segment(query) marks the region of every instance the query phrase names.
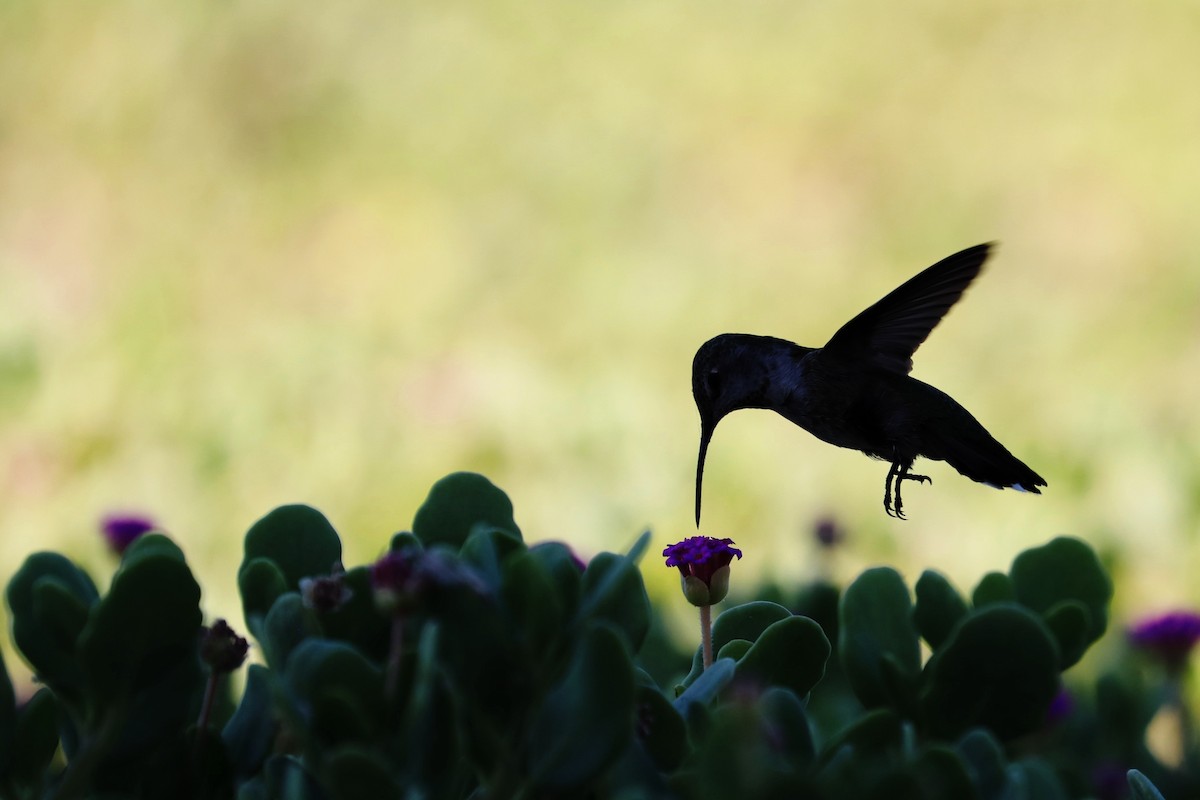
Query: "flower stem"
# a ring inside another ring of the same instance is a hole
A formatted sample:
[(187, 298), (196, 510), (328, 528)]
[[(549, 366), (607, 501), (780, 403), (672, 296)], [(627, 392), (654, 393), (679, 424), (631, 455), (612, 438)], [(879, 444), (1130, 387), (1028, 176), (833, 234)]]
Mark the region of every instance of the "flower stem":
[(700, 618), (702, 642), (702, 664), (704, 669), (708, 669), (713, 663), (712, 629), (711, 618), (711, 605), (703, 605), (699, 607), (700, 611)]
[(202, 754), (220, 677), (220, 673), (215, 670), (210, 670), (205, 690), (202, 706), (198, 720), (193, 752), (193, 764), (195, 768), (199, 766)]
[(208, 727), (215, 698), (219, 677), (219, 673), (214, 670), (210, 672), (206, 686), (200, 714), (197, 724), (198, 731), (205, 731)]
[(385, 681), (385, 699), (390, 706), (394, 702), (397, 694), (402, 656), (403, 632), (404, 617), (399, 614), (394, 614), (392, 618), (391, 636), (388, 660)]
[(1166, 680), (1166, 699), (1164, 704), (1175, 712), (1178, 727), (1179, 747), (1184, 757), (1191, 752), (1194, 733), (1194, 727), (1187, 703), (1184, 698), (1183, 674), (1181, 670), (1169, 675)]

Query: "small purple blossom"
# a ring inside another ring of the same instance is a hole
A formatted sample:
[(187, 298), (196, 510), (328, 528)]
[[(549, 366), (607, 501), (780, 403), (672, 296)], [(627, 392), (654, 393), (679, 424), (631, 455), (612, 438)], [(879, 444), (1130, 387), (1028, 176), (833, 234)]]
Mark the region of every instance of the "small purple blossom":
[(217, 619), (211, 627), (203, 628), (200, 649), (201, 660), (207, 664), (214, 673), (227, 673), (239, 668), (246, 658), (249, 647), (248, 641), (239, 635), (222, 619)]
[(1182, 670), (1192, 650), (1200, 640), (1200, 613), (1192, 611), (1175, 611), (1144, 619), (1128, 629), (1129, 640), (1134, 646), (1147, 652), (1160, 659), (1169, 670)]
[(743, 551), (733, 547), (733, 539), (721, 539), (705, 536), (692, 536), (678, 543), (667, 546), (663, 551), (667, 566), (679, 568), (685, 595), (693, 605), (704, 606), (720, 602), (728, 593), (729, 566), (735, 556), (740, 560)]
[(413, 596), (419, 591), (419, 581), (417, 577), (417, 559), (419, 551), (407, 549), (389, 552), (372, 564), (370, 577), (376, 605), (385, 611), (396, 613), (404, 610), (411, 604)]
[(424, 550), (413, 548), (389, 551), (371, 566), (371, 583), (376, 606), (389, 613), (402, 614), (444, 589), (463, 588), (486, 595), (486, 585), (470, 568), (443, 550)]
[(833, 548), (845, 540), (845, 532), (842, 526), (833, 518), (828, 515), (817, 520), (813, 528), (813, 534), (817, 543), (824, 548)]
[(740, 559), (742, 555), (742, 550), (730, 546), (735, 543), (729, 538), (721, 539), (705, 536), (694, 536), (664, 548), (663, 555), (666, 559), (666, 566), (678, 568), (682, 576), (694, 576), (707, 583), (716, 570), (730, 564), (735, 556)]
[(121, 555), (131, 544), (143, 535), (158, 528), (156, 524), (150, 517), (144, 515), (128, 513), (114, 513), (104, 517), (101, 522), (101, 531), (109, 546), (117, 555)]
[(1129, 797), (1128, 768), (1113, 761), (1102, 760), (1092, 768), (1089, 777), (1097, 800), (1120, 800)]
[(1046, 725), (1052, 727), (1057, 725), (1067, 719), (1075, 709), (1075, 698), (1065, 686), (1061, 686), (1052, 700), (1046, 712)]
[(353, 597), (353, 591), (345, 583), (345, 572), (341, 562), (335, 564), (329, 575), (302, 578), (299, 582), (300, 594), (305, 607), (320, 613), (330, 613), (339, 609)]

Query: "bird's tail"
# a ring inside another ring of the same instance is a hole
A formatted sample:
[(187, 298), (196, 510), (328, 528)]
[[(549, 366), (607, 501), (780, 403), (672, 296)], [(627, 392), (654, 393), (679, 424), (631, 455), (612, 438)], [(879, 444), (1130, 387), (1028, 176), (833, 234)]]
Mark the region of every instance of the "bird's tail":
[(931, 458), (945, 461), (963, 475), (975, 481), (1000, 489), (1011, 488), (1040, 495), (1040, 488), (1047, 485), (1045, 479), (1016, 457), (977, 422), (972, 420), (976, 424), (971, 431), (958, 430), (951, 436), (939, 436), (924, 455)]

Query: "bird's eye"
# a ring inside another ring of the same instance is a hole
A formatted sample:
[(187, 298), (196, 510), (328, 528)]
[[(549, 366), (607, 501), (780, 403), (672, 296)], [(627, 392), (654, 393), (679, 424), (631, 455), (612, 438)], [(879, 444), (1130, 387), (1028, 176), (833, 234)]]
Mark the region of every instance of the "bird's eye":
[(719, 394), (722, 382), (722, 378), (718, 370), (714, 369), (705, 376), (705, 385), (709, 396), (715, 396)]

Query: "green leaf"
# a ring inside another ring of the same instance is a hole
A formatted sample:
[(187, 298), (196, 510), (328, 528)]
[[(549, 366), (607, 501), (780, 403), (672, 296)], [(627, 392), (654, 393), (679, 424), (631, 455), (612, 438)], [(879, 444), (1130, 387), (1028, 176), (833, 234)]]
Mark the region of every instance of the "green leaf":
[(298, 713), (298, 718), (307, 724), (307, 735), (327, 744), (333, 744), (351, 741), (370, 741), (382, 728), (384, 717), (383, 675), (381, 670), (354, 648), (341, 642), (309, 638), (298, 644), (292, 651), (284, 671), (284, 683)]
[(901, 576), (892, 568), (880, 567), (866, 571), (847, 588), (840, 602), (838, 652), (845, 673), (857, 697), (868, 708), (890, 705), (905, 713), (914, 705), (917, 680), (920, 670), (920, 653), (918, 637), (913, 621), (911, 598)]
[(260, 639), (265, 659), (273, 669), (282, 670), (287, 664), (290, 656), (294, 649), (307, 639), (321, 634), (321, 627), (312, 611), (304, 607), (301, 597), (296, 592), (288, 592), (281, 596), (271, 608), (263, 624), (262, 635)]
[[(1075, 601), (1087, 609), (1089, 621), (1084, 647), (1097, 640), (1106, 630), (1109, 604), (1112, 597), (1112, 583), (1092, 548), (1080, 539), (1060, 536), (1045, 545), (1027, 550), (1016, 557), (1010, 571), (1016, 600), (1036, 612), (1044, 614), (1064, 601)], [(1081, 650), (1068, 665), (1083, 655)], [(1065, 659), (1073, 654), (1064, 654)]]
[(390, 762), (378, 754), (355, 746), (346, 746), (333, 750), (324, 762), (323, 776), (327, 785), (336, 787), (337, 800), (377, 800), (404, 796), (401, 786), (393, 779)]
[(1003, 741), (1035, 730), (1043, 724), (1048, 707), (1057, 691), (1059, 654), (1055, 641), (1040, 618), (1023, 607), (1012, 605), (994, 605), (975, 612), (957, 627), (941, 649), (934, 653), (926, 666), (921, 697), (921, 716), (929, 733), (946, 738), (954, 738), (973, 726), (987, 726)]
[(466, 540), (457, 551), (443, 544), (435, 545), (428, 549), (435, 550), (440, 549), (473, 568), (477, 575), (481, 577), (490, 591), (499, 592), (503, 581), (502, 564), (507, 558), (525, 550), (523, 542), (512, 534), (499, 528), (478, 526), (468, 535)]
[(914, 624), (927, 643), (935, 650), (944, 642), (953, 628), (968, 612), (967, 605), (957, 591), (944, 576), (934, 570), (926, 570), (920, 577), (915, 586), (916, 601), (913, 614)]
[(185, 561), (184, 553), (178, 545), (161, 533), (148, 533), (137, 538), (126, 548), (121, 557), (121, 562), (123, 567), (134, 561), (150, 556), (162, 556), (169, 557), (181, 562)]
[(186, 660), (195, 663), (195, 650), (202, 617), (199, 607), (200, 589), (187, 565), (172, 555), (156, 552), (123, 563), (115, 575), (108, 592), (95, 608), (79, 637), (78, 655), (93, 702), (118, 703), (123, 696), (151, 678), (147, 668), (164, 677), (171, 667)]
[(635, 719), (633, 667), (626, 645), (618, 633), (606, 625), (594, 625), (586, 632), (565, 676), (551, 691), (533, 717), (528, 752), (531, 759), (530, 769), (534, 785), (545, 791), (566, 792), (584, 787), (617, 759), (632, 740)]
[(671, 772), (681, 764), (688, 751), (687, 731), (683, 719), (673, 705), (655, 686), (638, 685), (636, 692), (639, 730), (642, 746), (661, 772)]
[(407, 531), (403, 531), (395, 533), (389, 543), (389, 552), (397, 552), (410, 549), (423, 550), (423, 545), (421, 540), (412, 533)]
[(650, 531), (646, 530), (637, 538), (625, 556), (632, 562), (639, 562), (642, 557), (648, 549), (652, 536)]
[[(756, 704), (762, 726), (769, 731), (772, 749), (785, 759), (794, 759), (806, 764), (813, 760), (815, 753), (811, 730), (801, 697), (789, 689), (773, 686), (765, 691)], [(806, 619), (800, 616), (795, 619)], [(829, 646), (826, 640), (827, 653)]]
[[(725, 644), (716, 654), (716, 658), (727, 658), (738, 661), (749, 651), (753, 643), (743, 639), (733, 639)], [(702, 660), (702, 653), (698, 650), (700, 657)]]
[(755, 699), (745, 694), (712, 709), (703, 731), (693, 728), (694, 751), (684, 766), (691, 786), (672, 785), (681, 796), (707, 798), (804, 798), (817, 796), (806, 774), (812, 758), (812, 742), (802, 704), (791, 691), (774, 687)]
[(376, 608), (371, 583), (369, 567), (359, 566), (351, 569), (342, 576), (343, 586), (350, 591), (349, 599), (335, 610), (315, 615), (327, 637), (352, 643), (368, 656), (381, 661), (386, 657), (389, 646), (390, 632), (390, 617), (380, 613)]
[(579, 625), (589, 620), (609, 621), (625, 634), (632, 653), (639, 650), (649, 630), (651, 611), (650, 603), (640, 572), (635, 563), (627, 557), (608, 553), (600, 553), (590, 561), (582, 577), (581, 600), (577, 615)]
[(921, 787), (920, 797), (924, 800), (962, 800), (976, 797), (976, 791), (967, 768), (962, 759), (956, 751), (946, 745), (934, 745), (923, 748), (906, 770), (913, 775), (917, 785)]
[(956, 747), (964, 762), (975, 786), (980, 796), (980, 800), (1001, 800), (1015, 796), (1006, 769), (1007, 763), (1003, 747), (987, 729), (977, 728), (969, 731), (957, 742)]
[(827, 765), (847, 752), (851, 753), (851, 761), (866, 762), (889, 751), (899, 751), (902, 747), (904, 723), (893, 709), (882, 708), (864, 713), (838, 732), (826, 743), (821, 755), (821, 764)]
[(704, 670), (674, 701), (674, 706), (683, 718), (689, 722), (693, 707), (707, 705), (733, 680), (736, 664), (733, 660), (722, 658), (716, 660), (709, 668)]
[(98, 602), (99, 595), (90, 578), (70, 561), (57, 553), (41, 552), (29, 556), (8, 585), (6, 596), (11, 611), (13, 640), (27, 661), (32, 665), (40, 680), (53, 689), (67, 706), (82, 714), (84, 677), (77, 656), (77, 639), (85, 624), (91, 607)]
[(9, 674), (5, 664), (2, 651), (0, 654), (0, 778), (2, 778), (9, 766), (16, 725), (17, 713), (15, 702), (15, 695)]
[(278, 727), (274, 712), (270, 681), (270, 671), (262, 665), (253, 664), (248, 667), (246, 684), (241, 701), (222, 731), (221, 736), (232, 763), (235, 775), (241, 780), (257, 774), (272, 747)]
[(831, 651), (831, 646), (820, 626), (808, 617), (792, 616), (776, 622), (765, 629), (737, 664), (735, 679), (739, 683), (744, 681), (753, 685), (782, 687), (791, 690), (799, 698), (804, 698), (823, 677), (826, 663)]
[(288, 591), (285, 576), (274, 560), (259, 557), (244, 562), (238, 573), (238, 584), (242, 602), (244, 615), (248, 630), (261, 641), (263, 637), (262, 624), (277, 599)]
[(19, 785), (34, 785), (44, 776), (59, 745), (59, 733), (58, 729), (59, 705), (52, 691), (46, 687), (37, 691), (29, 701), (18, 710), (15, 725), (15, 733), (11, 747), (7, 753), (10, 757), (9, 774), (13, 783)]
[(729, 608), (719, 614), (713, 624), (713, 648), (718, 652), (729, 642), (735, 639), (741, 639), (751, 642), (756, 641), (763, 631), (776, 622), (792, 617), (791, 611), (779, 604), (766, 601), (753, 601)]
[(974, 591), (972, 597), (973, 605), (978, 609), (982, 607), (999, 603), (1007, 603), (1015, 600), (1015, 589), (1008, 575), (998, 572), (988, 572), (981, 580)]
[(544, 542), (533, 545), (528, 551), (528, 556), (538, 561), (550, 577), (556, 594), (563, 606), (570, 614), (574, 614), (578, 606), (582, 592), (582, 579), (585, 567), (579, 563), (571, 549), (565, 544), (558, 542)]
[(1014, 785), (1016, 796), (1030, 800), (1069, 800), (1070, 797), (1055, 771), (1047, 762), (1039, 758), (1024, 758), (1017, 762), (1009, 765), (1007, 771), (1010, 779)]
[[(408, 786), (419, 786), (427, 798), (456, 798), (465, 796), (464, 785), (474, 782), (476, 771), (484, 767), (467, 768), (464, 764), (465, 750), (471, 750), (471, 744), (483, 744), (473, 750), (471, 757), (475, 764), (494, 763), (496, 758), (511, 758), (511, 742), (498, 742), (478, 729), (491, 727), (470, 709), (470, 722), (462, 723), (454, 718), (451, 695), (455, 692), (444, 678), (443, 667), (438, 658), (438, 640), (443, 632), (435, 621), (422, 626), (415, 650), (411, 685), (400, 723), (398, 746), (404, 754), (405, 769), (404, 778)], [(467, 737), (478, 736), (464, 740), (459, 724), (465, 726)]]
[[(270, 758), (263, 769), (266, 780), (266, 797), (276, 800), (324, 800), (328, 797), (314, 777), (309, 773), (301, 759), (290, 755), (277, 755)], [(265, 796), (255, 792), (250, 797), (257, 798)]]
[[(210, 730), (192, 730), (185, 735), (181, 727), (169, 732), (165, 731), (149, 745), (131, 754), (138, 765), (136, 769), (114, 764), (122, 783), (128, 783), (125, 793), (114, 795), (120, 797), (217, 799), (232, 796), (233, 779), (226, 752), (216, 735)], [(111, 778), (97, 777), (92, 783), (112, 785)], [(114, 794), (104, 793), (104, 797), (113, 799)]]
[(1131, 800), (1165, 800), (1163, 796), (1150, 780), (1142, 773), (1136, 769), (1130, 769), (1127, 774), (1127, 779), (1131, 793)]
[(457, 472), (443, 478), (434, 484), (427, 498), (415, 515), (412, 527), (413, 534), (427, 546), (440, 542), (458, 550), (465, 542), (475, 526), (481, 524), (506, 531), (520, 540), (521, 533), (513, 518), (513, 507), (507, 495), (482, 475), (468, 472)]
[(1056, 639), (1060, 653), (1060, 670), (1065, 670), (1079, 661), (1090, 644), (1091, 619), (1089, 610), (1080, 602), (1073, 600), (1063, 600), (1044, 612), (1043, 620)]
[(336, 564), (341, 564), (342, 549), (339, 537), (325, 516), (315, 509), (305, 505), (295, 504), (278, 507), (257, 521), (247, 532), (244, 543), (243, 571), (254, 559), (265, 558), (274, 562), (284, 577), (286, 588), (297, 591), (302, 578), (329, 574)]
[(545, 656), (553, 653), (553, 645), (563, 634), (567, 618), (567, 610), (542, 560), (527, 551), (509, 558), (504, 564), (503, 570), (504, 574), (502, 591), (505, 602), (522, 633), (525, 644), (534, 656)]

